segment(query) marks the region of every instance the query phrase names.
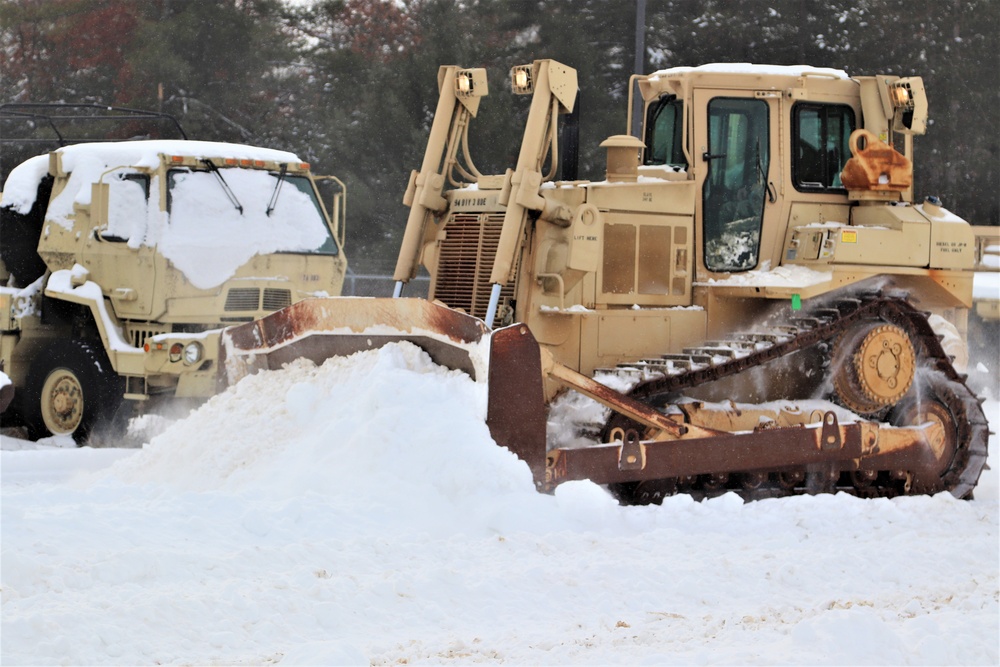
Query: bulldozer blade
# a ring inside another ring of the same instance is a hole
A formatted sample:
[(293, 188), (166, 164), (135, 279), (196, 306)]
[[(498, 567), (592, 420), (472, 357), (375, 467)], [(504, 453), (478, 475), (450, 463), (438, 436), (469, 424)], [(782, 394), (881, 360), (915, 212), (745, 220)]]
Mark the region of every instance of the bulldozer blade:
[(826, 471), (831, 465), (844, 470), (868, 469), (881, 470), (891, 461), (895, 463), (905, 462), (905, 468), (931, 476), (936, 469), (938, 444), (943, 436), (941, 424), (930, 424), (906, 428), (882, 427), (870, 422), (839, 424), (833, 412), (827, 412), (822, 423), (810, 426), (799, 425), (753, 432), (741, 432), (710, 437), (669, 441), (615, 442), (580, 449), (556, 449), (548, 452), (546, 491), (568, 480), (588, 479), (600, 484), (638, 481), (722, 473), (764, 471), (795, 467), (810, 472)]
[(546, 474), (546, 412), (539, 345), (526, 325), (516, 324), (496, 331), (491, 336), (488, 393), (487, 425), (495, 443), (508, 449), (529, 465), (537, 487), (543, 488)]
[(223, 330), (219, 382), (225, 386), (259, 370), (280, 368), (285, 364), (300, 358), (307, 358), (318, 364), (330, 358), (378, 348), (392, 342), (409, 341), (426, 351), (435, 363), (445, 367), (464, 371), (476, 380), (477, 374), (476, 362), (471, 351), (489, 331), (481, 320), (425, 299), (407, 298), (356, 298), (335, 297), (304, 300), (258, 320)]
[(543, 386), (545, 374), (631, 417), (659, 426), (652, 415), (636, 414), (631, 400), (609, 388), (592, 382), (583, 387), (575, 374), (564, 372), (558, 364), (546, 362), (544, 354), (526, 324), (516, 324), (492, 333), (488, 384), (489, 392), (487, 422), (492, 438), (528, 464), (539, 490), (548, 492), (565, 481), (587, 479), (599, 484), (630, 482), (723, 473), (781, 470), (790, 467), (818, 473), (834, 469), (853, 470), (885, 470), (888, 466), (916, 472), (929, 478), (938, 472), (944, 451), (944, 432), (941, 424), (930, 423), (912, 427), (893, 427), (866, 421), (839, 423), (834, 411), (823, 412), (815, 423), (791, 423), (763, 429), (744, 430), (745, 424), (733, 422), (727, 430), (721, 418), (710, 429), (682, 423), (684, 430), (670, 433), (670, 439), (641, 440), (636, 430), (626, 431), (622, 440), (587, 447), (546, 449), (546, 414)]

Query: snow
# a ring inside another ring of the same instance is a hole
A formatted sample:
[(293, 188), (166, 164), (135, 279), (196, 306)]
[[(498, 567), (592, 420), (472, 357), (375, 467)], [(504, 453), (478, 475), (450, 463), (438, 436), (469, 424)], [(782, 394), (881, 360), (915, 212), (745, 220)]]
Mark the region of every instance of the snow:
[[(2, 664), (10, 664), (591, 664), (998, 664), (998, 486), (995, 454), (971, 502), (946, 495), (863, 501), (846, 495), (785, 498), (745, 504), (734, 494), (699, 503), (680, 495), (657, 507), (619, 507), (603, 489), (586, 481), (565, 484), (552, 496), (535, 493), (527, 467), (491, 441), (484, 423), (485, 388), (463, 374), (440, 369), (413, 346), (403, 343), (314, 366), (303, 361), (248, 377), (150, 440), (142, 449), (75, 449), (2, 438)], [(1000, 423), (1000, 403), (986, 402), (992, 424)]]
[(764, 65), (745, 63), (714, 63), (693, 67), (675, 67), (655, 72), (650, 75), (650, 79), (655, 80), (661, 77), (666, 77), (692, 73), (724, 73), (753, 74), (762, 76), (775, 75), (798, 77), (811, 74), (840, 79), (850, 79), (849, 75), (845, 71), (837, 69), (801, 65), (791, 66)]
[(22, 289), (4, 286), (0, 286), (0, 294), (8, 294), (11, 300), (11, 318), (18, 318), (27, 317), (38, 314), (37, 305), (38, 298), (43, 288), (45, 281), (45, 275), (38, 277), (33, 283)]
[[(293, 184), (300, 176), (288, 176), (282, 184), (272, 213), (267, 212), (278, 183), (274, 175), (262, 170), (219, 168), (243, 210), (239, 212), (214, 174), (201, 171), (175, 174), (170, 192), (171, 214), (160, 211), (156, 195), (160, 190), (159, 177), (154, 175), (148, 184), (152, 202), (147, 204), (143, 187), (137, 181), (124, 178), (139, 173), (137, 169), (156, 169), (161, 155), (252, 160), (281, 163), (300, 163), (298, 157), (288, 152), (242, 145), (211, 142), (165, 140), (72, 145), (58, 149), (63, 171), (70, 174), (65, 188), (49, 202), (45, 221), (71, 229), (75, 207), (91, 204), (91, 184), (99, 182), (109, 183), (109, 224), (105, 234), (127, 240), (130, 247), (155, 246), (197, 288), (210, 289), (222, 284), (254, 256), (286, 251), (312, 253), (334, 243), (314, 198)], [(27, 214), (35, 200), (38, 184), (48, 169), (48, 156), (38, 156), (13, 169), (5, 185), (3, 205)]]
[(46, 290), (51, 293), (71, 295), (82, 303), (86, 303), (91, 307), (96, 306), (100, 321), (102, 331), (106, 336), (111, 349), (124, 353), (134, 353), (140, 351), (125, 340), (122, 330), (110, 314), (100, 286), (95, 282), (88, 280), (89, 272), (86, 268), (79, 264), (74, 264), (73, 269), (58, 270), (51, 273), (46, 285)]
[(973, 284), (973, 296), (974, 300), (990, 301), (1000, 300), (1000, 272), (984, 271), (974, 273)]
[(268, 172), (242, 169), (224, 169), (225, 179), (243, 208), (242, 213), (225, 197), (215, 176), (207, 172), (193, 172), (176, 177), (172, 191), (174, 204), (168, 225), (160, 225), (158, 248), (196, 287), (207, 289), (222, 284), (255, 255), (286, 251), (315, 251), (330, 239), (330, 233), (311, 197), (288, 182), (282, 184), (275, 210), (271, 216), (267, 215), (268, 204), (276, 187), (277, 179)]
[[(62, 147), (53, 152), (61, 155), (63, 172), (72, 174), (66, 189), (53, 203), (54, 209), (50, 207), (50, 215), (62, 219), (71, 214), (73, 203), (90, 204), (90, 183), (95, 182), (107, 170), (122, 166), (139, 167), (153, 169), (159, 164), (159, 155), (172, 155), (201, 158), (230, 157), (239, 160), (245, 159), (281, 162), (299, 162), (299, 158), (290, 152), (244, 145), (203, 141), (154, 140), (101, 143), (83, 143)], [(13, 208), (23, 214), (28, 213), (36, 198), (39, 181), (48, 172), (49, 158), (47, 153), (28, 160), (14, 168), (9, 174), (3, 190), (3, 206)]]
[(577, 313), (581, 314), (588, 313), (596, 313), (597, 311), (588, 308), (580, 304), (575, 304), (566, 308), (562, 308), (555, 306), (548, 306), (544, 305), (540, 306), (540, 312), (545, 313)]
[(14, 168), (9, 174), (7, 180), (4, 184), (2, 206), (12, 209), (21, 214), (27, 214), (31, 209), (37, 197), (37, 189), (40, 182), (48, 171), (49, 161), (48, 154), (44, 154), (29, 159)]
[(770, 262), (764, 261), (761, 269), (735, 274), (723, 279), (710, 279), (704, 283), (696, 283), (697, 285), (730, 286), (779, 287), (806, 287), (830, 281), (833, 277), (829, 271), (818, 271), (804, 266), (794, 265), (781, 266), (771, 269)]

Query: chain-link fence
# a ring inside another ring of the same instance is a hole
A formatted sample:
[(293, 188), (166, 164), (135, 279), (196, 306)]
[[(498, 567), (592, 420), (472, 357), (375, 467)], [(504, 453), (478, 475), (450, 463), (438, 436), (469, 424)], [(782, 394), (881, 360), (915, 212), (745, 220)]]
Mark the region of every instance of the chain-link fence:
[[(392, 297), (395, 283), (391, 273), (358, 273), (349, 268), (345, 277), (342, 296)], [(429, 277), (425, 275), (417, 277), (407, 283), (403, 291), (403, 296), (427, 298), (429, 291)]]

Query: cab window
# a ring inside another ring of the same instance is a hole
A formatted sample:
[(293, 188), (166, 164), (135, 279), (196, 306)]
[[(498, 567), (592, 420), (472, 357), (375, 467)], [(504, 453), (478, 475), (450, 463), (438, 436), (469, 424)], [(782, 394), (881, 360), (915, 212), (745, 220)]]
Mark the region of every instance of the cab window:
[(793, 140), (792, 169), (794, 185), (798, 191), (815, 192), (844, 189), (839, 175), (850, 156), (849, 139), (855, 127), (854, 109), (844, 105), (826, 105), (806, 103), (798, 103), (793, 110)]
[(683, 103), (672, 95), (661, 98), (650, 107), (647, 115), (645, 140), (646, 146), (644, 165), (666, 165), (683, 169), (687, 167), (683, 149)]
[(108, 226), (100, 231), (99, 240), (114, 242), (127, 242), (135, 238), (139, 243), (143, 240), (146, 228), (150, 181), (149, 176), (144, 174), (128, 173), (119, 172), (110, 176), (107, 181), (109, 187), (108, 202)]

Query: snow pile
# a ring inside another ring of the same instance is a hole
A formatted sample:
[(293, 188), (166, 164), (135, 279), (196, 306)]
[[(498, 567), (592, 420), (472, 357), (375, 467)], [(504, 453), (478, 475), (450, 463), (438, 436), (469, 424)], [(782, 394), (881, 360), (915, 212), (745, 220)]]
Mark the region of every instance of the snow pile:
[[(996, 664), (998, 659), (998, 493), (995, 455), (971, 503), (939, 496), (866, 501), (843, 495), (789, 498), (745, 504), (733, 494), (700, 503), (680, 495), (657, 507), (619, 507), (604, 490), (588, 482), (565, 483), (552, 497), (535, 493), (526, 466), (491, 441), (483, 423), (484, 388), (461, 373), (443, 371), (410, 344), (400, 344), (315, 366), (304, 362), (246, 378), (138, 450), (38, 449), (2, 451), (2, 664), (577, 664)], [(1000, 405), (988, 402), (991, 423), (1000, 423)]]
[[(396, 508), (401, 519), (412, 514), (442, 515), (452, 520), (455, 511), (468, 511), (478, 498), (490, 506), (509, 494), (535, 495), (529, 469), (510, 452), (494, 445), (485, 424), (486, 385), (473, 382), (465, 373), (439, 368), (420, 347), (404, 342), (343, 358), (331, 358), (318, 367), (308, 360), (299, 360), (277, 373), (261, 373), (247, 377), (188, 418), (151, 441), (141, 456), (124, 461), (111, 472), (127, 482), (166, 484), (187, 491), (263, 492), (278, 501), (309, 493), (366, 506), (385, 504)], [(393, 480), (389, 486), (371, 483), (382, 478)]]

